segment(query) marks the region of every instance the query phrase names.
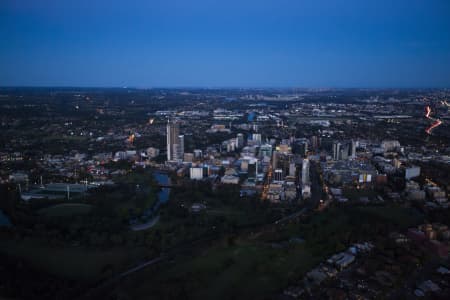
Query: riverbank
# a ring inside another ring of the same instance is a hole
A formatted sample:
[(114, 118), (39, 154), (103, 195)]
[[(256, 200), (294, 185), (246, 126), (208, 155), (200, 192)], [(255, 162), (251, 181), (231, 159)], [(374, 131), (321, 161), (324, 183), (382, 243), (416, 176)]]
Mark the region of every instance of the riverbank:
[[(151, 218), (143, 223), (135, 224), (130, 225), (131, 230), (136, 231), (145, 230), (150, 228), (157, 224), (159, 220), (158, 212), (161, 205), (165, 203), (169, 200), (170, 188), (162, 188), (158, 193), (157, 197), (158, 199), (156, 203), (150, 208), (149, 208), (143, 212), (143, 215)], [(168, 175), (164, 173), (158, 172), (154, 172), (153, 176), (158, 183), (162, 185), (170, 185), (170, 179)]]

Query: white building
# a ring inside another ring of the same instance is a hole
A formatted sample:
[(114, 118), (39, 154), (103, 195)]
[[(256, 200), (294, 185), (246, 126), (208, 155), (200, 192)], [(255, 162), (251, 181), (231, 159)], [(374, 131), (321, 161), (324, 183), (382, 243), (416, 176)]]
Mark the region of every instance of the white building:
[(337, 160), (341, 159), (339, 158), (341, 150), (341, 146), (342, 146), (340, 142), (334, 142), (332, 148), (333, 146), (333, 160), (337, 161)]
[(221, 182), (224, 184), (238, 184), (239, 182), (239, 178), (237, 176), (229, 175), (225, 175), (221, 178)]
[(151, 158), (157, 157), (159, 155), (160, 151), (159, 149), (152, 147), (148, 147), (146, 151), (147, 155)]
[(201, 180), (203, 177), (203, 168), (199, 167), (191, 167), (190, 170), (190, 179), (197, 180)]
[(384, 152), (390, 152), (400, 148), (400, 144), (399, 141), (395, 140), (383, 140), (381, 144), (381, 148), (382, 148)]
[(260, 133), (253, 133), (252, 136), (252, 140), (256, 142), (257, 144), (261, 144), (261, 140), (262, 138)]
[(304, 185), (308, 185), (310, 182), (310, 177), (309, 172), (310, 164), (309, 159), (304, 159), (302, 163), (302, 184)]

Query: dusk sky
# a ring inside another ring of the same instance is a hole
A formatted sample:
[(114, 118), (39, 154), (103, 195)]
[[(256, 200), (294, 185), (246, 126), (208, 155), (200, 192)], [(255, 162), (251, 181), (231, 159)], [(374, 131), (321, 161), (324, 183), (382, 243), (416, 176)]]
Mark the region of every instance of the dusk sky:
[(0, 86), (91, 86), (108, 87), (119, 86), (146, 87), (404, 87), (450, 87), (450, 0), (379, 0), (373, 1), (351, 0), (324, 0), (224, 1), (202, 0), (122, 1), (0, 0)]

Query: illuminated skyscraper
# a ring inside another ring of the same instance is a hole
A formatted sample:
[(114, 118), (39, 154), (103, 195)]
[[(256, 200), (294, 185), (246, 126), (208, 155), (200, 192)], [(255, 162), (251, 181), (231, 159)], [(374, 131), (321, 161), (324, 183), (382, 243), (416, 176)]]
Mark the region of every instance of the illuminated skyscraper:
[(179, 161), (183, 160), (184, 152), (184, 136), (179, 134), (179, 122), (175, 121), (168, 120), (167, 127), (167, 161)]
[(182, 161), (184, 157), (184, 135), (179, 135), (177, 141), (173, 146), (174, 151), (173, 160), (178, 161)]
[(307, 158), (303, 160), (302, 167), (302, 184), (304, 185), (308, 185), (310, 183), (309, 168), (310, 167), (309, 158), (308, 160)]

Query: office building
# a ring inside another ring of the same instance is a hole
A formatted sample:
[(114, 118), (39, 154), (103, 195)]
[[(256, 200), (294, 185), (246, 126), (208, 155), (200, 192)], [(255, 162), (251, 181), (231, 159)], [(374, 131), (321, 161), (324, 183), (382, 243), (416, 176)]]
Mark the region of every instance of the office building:
[(274, 180), (275, 182), (279, 182), (283, 181), (283, 173), (282, 169), (275, 169), (274, 174)]
[(148, 147), (146, 151), (147, 155), (151, 158), (157, 157), (158, 156), (160, 152), (159, 149), (152, 147)]
[(194, 158), (197, 159), (201, 159), (203, 155), (202, 150), (198, 149), (195, 149), (194, 152)]
[(167, 127), (167, 161), (182, 161), (184, 157), (184, 135), (180, 135), (179, 131), (179, 122), (175, 121), (168, 120)]
[(194, 167), (190, 168), (190, 179), (197, 180), (199, 180), (203, 178), (203, 168), (201, 167)]
[(315, 150), (317, 150), (319, 146), (319, 138), (316, 136), (312, 136), (310, 140), (312, 149)]
[(259, 150), (259, 156), (263, 158), (264, 157), (269, 157), (269, 159), (272, 155), (272, 146), (269, 144), (265, 144), (261, 146)]
[(289, 176), (294, 177), (296, 174), (296, 167), (295, 162), (291, 162), (289, 165)]
[(309, 184), (310, 182), (309, 170), (310, 166), (309, 159), (304, 159), (302, 163), (302, 184), (305, 185)]
[(352, 159), (355, 159), (356, 157), (356, 141), (352, 140), (351, 143), (351, 152), (350, 154)]
[(261, 145), (261, 140), (262, 138), (260, 133), (253, 133), (252, 135), (252, 139), (255, 143), (259, 145), (260, 143)]
[(337, 161), (338, 160), (340, 159), (339, 156), (341, 152), (341, 146), (342, 146), (340, 142), (334, 142), (332, 147), (333, 153), (333, 160)]
[(242, 133), (238, 133), (236, 139), (236, 147), (239, 149), (243, 147), (244, 147), (244, 135)]
[(192, 153), (184, 153), (184, 156), (183, 161), (186, 162), (193, 162), (194, 160), (194, 154)]
[(381, 144), (381, 148), (382, 148), (384, 152), (389, 152), (394, 151), (400, 148), (400, 144), (399, 141), (395, 140), (383, 140)]

